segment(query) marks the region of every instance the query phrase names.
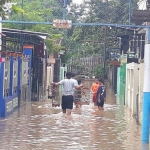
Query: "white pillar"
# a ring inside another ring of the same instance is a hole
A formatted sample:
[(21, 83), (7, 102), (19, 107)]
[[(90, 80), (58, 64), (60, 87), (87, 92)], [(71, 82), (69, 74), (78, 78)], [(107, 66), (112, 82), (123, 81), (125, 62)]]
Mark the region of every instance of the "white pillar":
[(145, 46), (144, 63), (144, 81), (143, 98), (143, 110), (142, 131), (142, 141), (145, 143), (149, 143), (149, 123), (150, 107), (150, 27), (147, 27), (146, 30), (146, 42)]

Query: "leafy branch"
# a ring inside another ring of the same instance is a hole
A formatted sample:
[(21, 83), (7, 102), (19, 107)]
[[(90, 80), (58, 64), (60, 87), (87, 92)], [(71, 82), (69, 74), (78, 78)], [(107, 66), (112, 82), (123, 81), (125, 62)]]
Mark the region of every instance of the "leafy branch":
[(56, 52), (58, 52), (63, 49), (65, 48), (61, 45), (61, 38), (62, 40), (61, 35), (57, 34), (56, 34), (54, 35), (53, 35), (49, 38), (45, 39), (45, 43), (48, 50), (49, 54)]

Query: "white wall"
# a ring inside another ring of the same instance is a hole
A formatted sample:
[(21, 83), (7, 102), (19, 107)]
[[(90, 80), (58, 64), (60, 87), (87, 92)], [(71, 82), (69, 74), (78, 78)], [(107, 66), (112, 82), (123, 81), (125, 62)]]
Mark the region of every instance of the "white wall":
[[(139, 117), (139, 121), (141, 124), (142, 112), (143, 95), (143, 90), (144, 74), (144, 63), (139, 64), (133, 63), (129, 63), (131, 64), (127, 64), (126, 69), (126, 93), (125, 102), (126, 106), (130, 109), (132, 116), (137, 117), (137, 116)], [(137, 98), (138, 95), (138, 100)]]
[(138, 89), (139, 83), (139, 64), (133, 63), (129, 63), (131, 64), (127, 64), (126, 69), (126, 96), (125, 101), (126, 105), (131, 111), (132, 116), (136, 116), (137, 112), (137, 106), (136, 108), (137, 104), (136, 102), (137, 100)]
[(53, 83), (53, 69), (50, 65), (48, 68), (47, 66), (47, 85), (46, 86), (48, 90), (48, 86), (49, 86), (52, 81)]
[(143, 99), (143, 93), (144, 79), (144, 63), (142, 63), (140, 64), (139, 73), (139, 121), (142, 125), (142, 113)]

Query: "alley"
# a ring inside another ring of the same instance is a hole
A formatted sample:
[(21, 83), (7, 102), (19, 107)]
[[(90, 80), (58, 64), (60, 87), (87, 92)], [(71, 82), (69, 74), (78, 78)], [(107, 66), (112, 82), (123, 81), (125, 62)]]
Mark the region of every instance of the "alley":
[(28, 103), (15, 112), (7, 118), (0, 120), (0, 149), (3, 150), (141, 150), (141, 126), (136, 124), (136, 121), (130, 116), (130, 112), (123, 106), (116, 105), (116, 100), (112, 90), (109, 84), (107, 82), (107, 100), (105, 106), (105, 110), (100, 112), (95, 108), (92, 103), (89, 105), (85, 105), (80, 109), (73, 109), (73, 112), (71, 116), (67, 116), (62, 114), (60, 108), (52, 108), (50, 100), (35, 102)]

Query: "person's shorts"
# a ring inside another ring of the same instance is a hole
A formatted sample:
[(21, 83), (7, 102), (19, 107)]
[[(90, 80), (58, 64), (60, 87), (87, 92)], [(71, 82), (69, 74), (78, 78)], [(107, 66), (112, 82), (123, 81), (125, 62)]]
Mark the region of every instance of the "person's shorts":
[(99, 102), (101, 103), (97, 102), (97, 106), (99, 107), (103, 107), (104, 105), (104, 101)]
[(73, 109), (73, 96), (72, 95), (68, 95), (66, 96), (62, 96), (62, 109), (64, 110), (69, 109)]

